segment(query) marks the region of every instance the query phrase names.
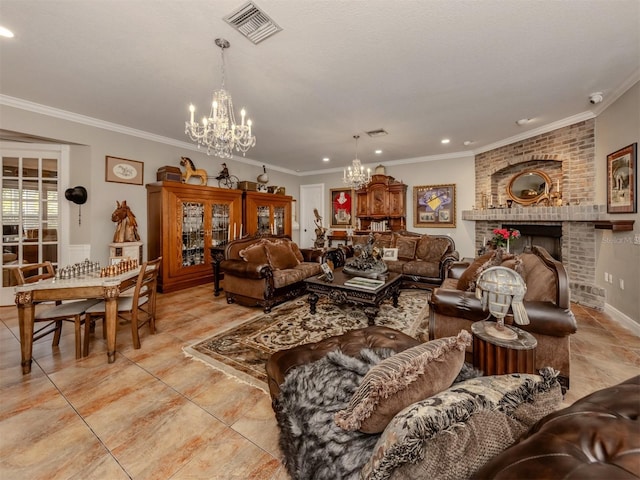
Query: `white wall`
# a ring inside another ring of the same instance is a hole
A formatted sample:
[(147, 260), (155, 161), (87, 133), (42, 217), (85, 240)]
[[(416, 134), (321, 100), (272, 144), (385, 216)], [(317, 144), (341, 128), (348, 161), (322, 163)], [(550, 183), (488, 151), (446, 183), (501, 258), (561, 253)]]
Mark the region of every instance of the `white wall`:
[[(640, 244), (634, 244), (635, 236), (640, 237), (640, 214), (616, 214), (611, 216), (612, 220), (635, 219), (634, 230), (629, 232), (613, 232), (609, 230), (597, 230), (596, 279), (598, 286), (605, 289), (607, 307), (621, 313), (640, 324), (640, 249)], [(607, 189), (606, 182), (607, 175), (606, 164), (607, 155), (636, 142), (640, 144), (640, 83), (637, 83), (596, 118), (596, 204), (606, 204)], [(607, 284), (604, 280), (604, 272), (613, 274), (613, 282)], [(624, 280), (624, 291), (620, 285), (620, 280)], [(637, 188), (640, 187), (636, 172)]]

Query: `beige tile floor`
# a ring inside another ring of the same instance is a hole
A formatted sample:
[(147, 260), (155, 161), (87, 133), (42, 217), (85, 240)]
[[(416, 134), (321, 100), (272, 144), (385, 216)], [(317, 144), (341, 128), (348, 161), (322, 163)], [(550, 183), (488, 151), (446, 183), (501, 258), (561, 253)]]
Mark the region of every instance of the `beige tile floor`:
[[(152, 336), (143, 330), (141, 350), (132, 349), (129, 329), (123, 326), (118, 329), (116, 363), (106, 364), (106, 349), (99, 326), (92, 341), (90, 355), (82, 360), (74, 360), (74, 331), (66, 324), (59, 348), (52, 348), (50, 336), (35, 343), (32, 372), (26, 376), (21, 373), (16, 307), (0, 307), (0, 478), (13, 479), (287, 479), (277, 445), (277, 430), (268, 395), (184, 356), (182, 347), (242, 322), (260, 311), (227, 304), (223, 296), (213, 297), (211, 284), (175, 293), (159, 295), (157, 334)], [(620, 326), (603, 313), (576, 305), (574, 309), (579, 326), (579, 332), (572, 337), (571, 389), (564, 400), (567, 405), (590, 392), (624, 380), (640, 372), (640, 337), (637, 332)]]

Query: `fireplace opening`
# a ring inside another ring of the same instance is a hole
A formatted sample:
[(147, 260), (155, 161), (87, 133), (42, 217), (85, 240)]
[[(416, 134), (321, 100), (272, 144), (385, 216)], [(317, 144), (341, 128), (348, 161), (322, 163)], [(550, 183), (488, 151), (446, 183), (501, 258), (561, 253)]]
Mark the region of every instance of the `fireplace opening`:
[(502, 228), (507, 229), (516, 229), (520, 231), (521, 237), (510, 241), (510, 252), (516, 254), (522, 253), (528, 247), (534, 245), (543, 247), (555, 260), (562, 261), (561, 249), (562, 225), (513, 224), (502, 224)]

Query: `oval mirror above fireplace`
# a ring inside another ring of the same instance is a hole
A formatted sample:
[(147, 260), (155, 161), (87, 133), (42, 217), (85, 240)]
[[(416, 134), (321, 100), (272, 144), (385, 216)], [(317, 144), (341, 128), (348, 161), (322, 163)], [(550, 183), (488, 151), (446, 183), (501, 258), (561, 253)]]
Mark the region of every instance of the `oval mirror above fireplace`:
[(551, 181), (548, 175), (539, 170), (528, 170), (515, 175), (509, 182), (507, 189), (508, 196), (515, 202), (522, 205), (532, 205), (539, 201), (545, 193), (548, 193), (551, 186)]

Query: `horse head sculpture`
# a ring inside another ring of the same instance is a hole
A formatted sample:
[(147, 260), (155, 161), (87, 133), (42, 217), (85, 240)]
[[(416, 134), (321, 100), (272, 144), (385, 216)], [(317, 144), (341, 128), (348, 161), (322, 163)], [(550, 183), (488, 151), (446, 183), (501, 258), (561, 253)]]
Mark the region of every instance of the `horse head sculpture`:
[(140, 237), (137, 231), (137, 222), (135, 216), (131, 210), (127, 205), (126, 200), (121, 201), (123, 202), (117, 202), (117, 207), (112, 214), (111, 219), (113, 222), (117, 222), (116, 230), (114, 234), (113, 242), (116, 243), (140, 241)]

